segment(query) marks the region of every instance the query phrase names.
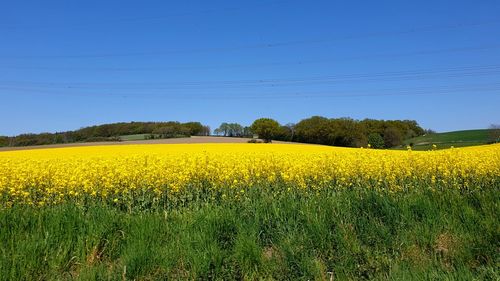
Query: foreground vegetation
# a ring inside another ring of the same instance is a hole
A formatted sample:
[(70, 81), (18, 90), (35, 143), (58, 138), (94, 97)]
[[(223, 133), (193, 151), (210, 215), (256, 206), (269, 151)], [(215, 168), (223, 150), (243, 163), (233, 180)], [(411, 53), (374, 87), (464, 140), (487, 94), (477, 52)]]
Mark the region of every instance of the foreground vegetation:
[(160, 279), (215, 280), (355, 280), (364, 279), (387, 280), (498, 280), (500, 274), (498, 268), (500, 240), (500, 203), (500, 145), (493, 145), (436, 151), (396, 151), (305, 145), (255, 144), (192, 144), (188, 145), (133, 145), (81, 147), (0, 152), (0, 280), (156, 280)]
[[(337, 192), (326, 190), (316, 193), (291, 192), (274, 195), (270, 192), (262, 193), (268, 186), (248, 191), (243, 199), (207, 200), (192, 201), (189, 205), (166, 208), (152, 208), (147, 211), (130, 211), (111, 204), (93, 203), (82, 205), (71, 203), (48, 207), (16, 206), (0, 211), (0, 280), (155, 280), (162, 279), (233, 280), (237, 279), (300, 280), (332, 280), (358, 280), (362, 279), (391, 280), (499, 280), (498, 253), (500, 237), (498, 219), (500, 214), (499, 189), (498, 185), (481, 190), (469, 191), (450, 190), (430, 191), (423, 186), (421, 190), (395, 194), (379, 191), (356, 189)], [(283, 189), (287, 186), (274, 186), (273, 189)]]

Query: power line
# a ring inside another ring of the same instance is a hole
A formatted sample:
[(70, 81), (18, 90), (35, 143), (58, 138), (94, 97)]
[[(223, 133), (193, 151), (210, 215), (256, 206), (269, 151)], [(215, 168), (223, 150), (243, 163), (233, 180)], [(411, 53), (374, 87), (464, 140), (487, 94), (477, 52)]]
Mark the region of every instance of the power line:
[(117, 72), (140, 71), (180, 70), (213, 69), (236, 68), (269, 67), (275, 67), (295, 65), (320, 64), (335, 62), (339, 62), (355, 60), (361, 60), (383, 58), (390, 58), (407, 57), (423, 55), (449, 53), (496, 49), (500, 48), (500, 44), (492, 44), (488, 45), (452, 48), (429, 50), (423, 50), (411, 52), (387, 54), (381, 54), (356, 56), (341, 58), (329, 58), (321, 59), (286, 62), (251, 63), (247, 64), (208, 65), (204, 66), (176, 66), (154, 67), (77, 67), (62, 67), (30, 66), (26, 67), (20, 66), (10, 66), (0, 65), (1, 69), (24, 70), (62, 71), (92, 71)]
[(93, 54), (71, 55), (46, 55), (6, 56), (1, 56), (1, 58), (18, 59), (73, 59), (96, 58), (130, 57), (143, 56), (156, 56), (174, 54), (205, 53), (211, 53), (237, 51), (253, 49), (263, 49), (281, 47), (330, 42), (355, 39), (370, 38), (405, 35), (422, 32), (428, 32), (478, 26), (500, 23), (500, 21), (486, 21), (488, 22), (468, 23), (460, 23), (437, 26), (429, 26), (389, 32), (377, 32), (354, 35), (333, 37), (329, 36), (320, 37), (301, 40), (296, 40), (279, 42), (251, 44), (247, 45), (223, 47), (199, 48), (171, 50), (122, 53), (109, 53)]
[[(500, 93), (500, 83), (493, 84), (471, 85), (460, 85), (452, 87), (449, 86), (435, 87), (389, 89), (384, 89), (372, 90), (376, 93), (356, 92), (346, 93), (346, 91), (338, 92), (331, 91), (313, 92), (303, 92), (273, 93), (259, 96), (254, 94), (245, 96), (239, 95), (177, 95), (173, 96), (165, 95), (152, 95), (136, 94), (132, 95), (128, 94), (111, 93), (105, 94), (99, 94), (99, 96), (92, 96), (88, 93), (72, 93), (71, 96), (95, 97), (99, 98), (106, 97), (116, 97), (138, 99), (158, 99), (185, 100), (199, 99), (202, 100), (217, 100), (221, 99), (226, 100), (247, 100), (252, 99), (259, 100), (278, 99), (276, 100), (295, 99), (326, 98), (348, 98), (365, 97), (404, 96), (439, 95), (452, 95), (465, 92), (484, 93)], [(12, 91), (29, 92), (28, 93), (68, 96), (68, 93), (56, 92), (50, 92), (37, 90), (9, 89)]]
[(374, 82), (403, 81), (412, 80), (419, 80), (430, 79), (432, 80), (446, 78), (461, 78), (488, 75), (496, 75), (500, 74), (500, 70), (495, 72), (479, 73), (469, 73), (457, 75), (450, 75), (450, 74), (438, 76), (434, 75), (403, 77), (381, 78), (358, 79), (342, 80), (328, 80), (306, 81), (299, 81), (282, 83), (248, 84), (243, 84), (208, 85), (175, 86), (138, 87), (124, 86), (102, 86), (98, 87), (94, 86), (44, 86), (21, 85), (22, 87), (29, 88), (55, 89), (72, 90), (93, 90), (122, 90), (126, 91), (137, 90), (159, 91), (164, 90), (178, 90), (213, 89), (243, 89), (259, 87), (260, 88), (271, 88), (292, 87), (314, 85), (325, 85), (347, 83), (351, 82), (357, 85), (361, 83)]
[(261, 8), (263, 6), (267, 7), (290, 2), (286, 1), (277, 1), (271, 2), (267, 1), (260, 3), (252, 3), (258, 5), (248, 6), (250, 5), (213, 9), (209, 9), (196, 11), (175, 13), (168, 13), (156, 16), (131, 17), (127, 18), (120, 18), (97, 21), (93, 20), (92, 22), (80, 23), (73, 24), (66, 22), (50, 25), (39, 24), (37, 25), (26, 25), (0, 24), (0, 30), (3, 29), (32, 29), (36, 30), (43, 29), (78, 28), (83, 27), (98, 26), (102, 27), (103, 25), (142, 22), (164, 20), (173, 18), (193, 15), (208, 14), (216, 12), (232, 12), (242, 10), (247, 10), (253, 7)]
[(207, 88), (213, 87), (218, 88), (230, 88), (264, 86), (270, 87), (289, 86), (336, 83), (381, 81), (423, 79), (458, 78), (471, 76), (492, 75), (500, 73), (500, 65), (483, 65), (481, 66), (470, 66), (450, 68), (409, 70), (388, 72), (347, 74), (304, 77), (282, 78), (249, 79), (243, 80), (192, 81), (170, 82), (117, 83), (81, 82), (50, 82), (28, 81), (0, 81), (0, 85), (7, 86), (16, 86), (55, 89), (103, 89), (136, 90), (140, 89), (147, 90), (181, 89), (185, 88), (189, 89), (198, 87)]

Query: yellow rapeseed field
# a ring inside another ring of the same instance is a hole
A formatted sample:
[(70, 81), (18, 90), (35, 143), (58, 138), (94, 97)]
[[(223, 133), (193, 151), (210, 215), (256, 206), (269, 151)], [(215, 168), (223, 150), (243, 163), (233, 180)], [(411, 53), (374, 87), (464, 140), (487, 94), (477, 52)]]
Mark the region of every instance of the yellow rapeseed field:
[(57, 203), (73, 198), (90, 198), (94, 197), (117, 202), (139, 193), (149, 193), (156, 197), (196, 188), (239, 190), (243, 193), (246, 189), (257, 187), (265, 190), (266, 186), (281, 186), (285, 191), (294, 189), (319, 190), (327, 188), (341, 189), (350, 188), (371, 188), (397, 192), (417, 188), (456, 188), (460, 189), (483, 188), (497, 185), (500, 177), (500, 145), (492, 145), (436, 151), (398, 151), (304, 145), (278, 144), (169, 144), (165, 145), (133, 145), (99, 146), (28, 150), (0, 152), (0, 200), (3, 205), (10, 205), (16, 202), (39, 205)]

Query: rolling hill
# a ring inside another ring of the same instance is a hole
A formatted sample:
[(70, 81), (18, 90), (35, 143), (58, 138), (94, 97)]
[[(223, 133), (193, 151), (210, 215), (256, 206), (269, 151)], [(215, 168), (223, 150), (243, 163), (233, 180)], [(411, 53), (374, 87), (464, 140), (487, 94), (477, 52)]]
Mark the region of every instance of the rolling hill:
[(405, 140), (403, 146), (409, 145), (413, 144), (413, 150), (427, 150), (431, 149), (434, 143), (438, 149), (450, 148), (451, 146), (455, 147), (459, 147), (479, 145), (486, 144), (491, 142), (491, 129), (478, 129), (476, 130), (467, 130), (457, 131), (438, 133), (429, 134)]

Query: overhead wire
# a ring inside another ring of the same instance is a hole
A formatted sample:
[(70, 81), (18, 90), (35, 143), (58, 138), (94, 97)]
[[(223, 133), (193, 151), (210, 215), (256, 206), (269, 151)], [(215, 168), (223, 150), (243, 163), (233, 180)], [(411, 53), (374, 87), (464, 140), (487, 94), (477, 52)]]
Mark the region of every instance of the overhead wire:
[(196, 66), (183, 66), (179, 65), (175, 66), (147, 67), (70, 67), (36, 66), (22, 66), (4, 65), (0, 64), (0, 69), (23, 70), (63, 71), (89, 71), (93, 72), (97, 71), (110, 72), (147, 71), (182, 70), (213, 69), (238, 68), (273, 67), (296, 65), (322, 64), (355, 60), (377, 59), (380, 58), (386, 59), (402, 57), (407, 57), (423, 55), (449, 53), (496, 49), (500, 48), (500, 44), (489, 44), (487, 45), (440, 49), (415, 51), (411, 52), (378, 54), (368, 55), (337, 58), (326, 58), (310, 60), (271, 62), (239, 64), (214, 65)]
[(346, 74), (328, 75), (304, 77), (280, 78), (249, 79), (241, 80), (185, 81), (163, 82), (137, 82), (133, 83), (129, 82), (114, 83), (92, 82), (57, 82), (35, 81), (0, 81), (0, 86), (17, 86), (54, 89), (99, 89), (136, 90), (140, 89), (145, 90), (185, 89), (200, 88), (234, 88), (257, 87), (265, 86), (270, 87), (306, 85), (315, 84), (333, 84), (338, 83), (384, 81), (401, 80), (452, 78), (487, 75), (494, 75), (500, 73), (500, 65), (484, 65), (480, 66), (470, 66), (449, 68), (409, 70), (372, 73), (362, 73)]
[(271, 99), (294, 99), (301, 98), (305, 99), (312, 98), (360, 97), (376, 97), (405, 95), (405, 96), (434, 94), (445, 93), (449, 94), (465, 92), (482, 93), (489, 93), (500, 94), (500, 83), (481, 83), (483, 84), (438, 85), (422, 87), (388, 88), (374, 88), (370, 89), (370, 93), (358, 90), (348, 90), (330, 89), (318, 91), (295, 91), (267, 92), (258, 92), (231, 94), (214, 94), (209, 92), (201, 93), (190, 93), (184, 94), (177, 91), (171, 92), (137, 92), (133, 93), (113, 92), (109, 92), (101, 90), (97, 92), (81, 92), (81, 88), (76, 91), (68, 91), (65, 89), (30, 89), (19, 87), (10, 87), (0, 86), (0, 97), (3, 91), (8, 94), (12, 92), (34, 94), (46, 94), (55, 96), (70, 97), (78, 96), (100, 98), (112, 97), (146, 99), (169, 99), (173, 100), (196, 99), (225, 99), (229, 100), (250, 99), (264, 100)]
[(396, 36), (422, 32), (428, 32), (478, 26), (489, 24), (498, 24), (500, 21), (489, 21), (477, 23), (458, 23), (445, 25), (414, 28), (396, 31), (390, 31), (374, 32), (354, 35), (340, 36), (325, 36), (299, 40), (265, 43), (258, 43), (245, 45), (220, 47), (192, 48), (174, 49), (170, 50), (148, 51), (124, 53), (106, 53), (84, 54), (54, 55), (5, 55), (0, 57), (4, 59), (78, 59), (101, 58), (151, 56), (157, 56), (173, 54), (206, 53), (226, 52), (253, 49), (263, 49), (290, 46), (321, 43), (355, 39), (379, 37)]

